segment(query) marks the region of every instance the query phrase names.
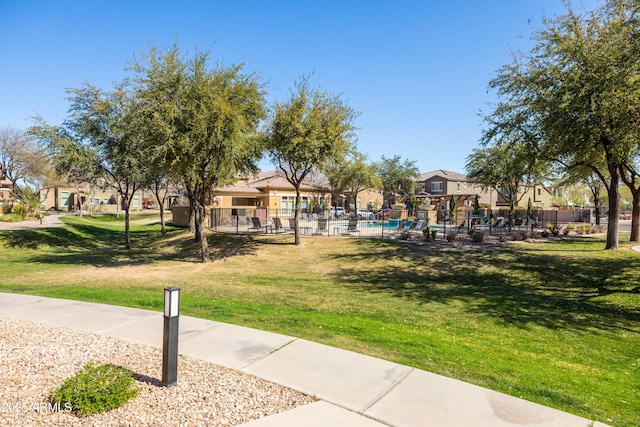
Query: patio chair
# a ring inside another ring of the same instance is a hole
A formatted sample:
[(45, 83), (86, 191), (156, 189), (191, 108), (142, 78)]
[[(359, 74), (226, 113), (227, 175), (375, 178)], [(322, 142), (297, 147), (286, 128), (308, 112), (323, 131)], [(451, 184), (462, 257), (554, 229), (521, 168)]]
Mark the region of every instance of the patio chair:
[(361, 231), (357, 229), (358, 222), (357, 218), (351, 218), (353, 219), (349, 219), (347, 228), (346, 233), (341, 233), (344, 235), (350, 235), (353, 233), (358, 233)]
[(282, 223), (281, 218), (277, 217), (273, 217), (273, 230), (277, 233), (282, 232), (284, 233), (294, 231), (290, 228), (284, 228), (283, 224)]
[(264, 229), (265, 231), (267, 230), (267, 226), (262, 224), (259, 217), (253, 217), (252, 216), (251, 221), (253, 225), (249, 228), (249, 231), (256, 231), (256, 232), (260, 231)]
[(420, 220), (413, 224), (412, 225), (412, 230), (421, 231), (424, 226), (424, 224), (427, 222), (423, 220)]
[(397, 233), (402, 230), (404, 230), (406, 225), (407, 221), (406, 219), (402, 219), (398, 224), (397, 229), (396, 227), (393, 231)]

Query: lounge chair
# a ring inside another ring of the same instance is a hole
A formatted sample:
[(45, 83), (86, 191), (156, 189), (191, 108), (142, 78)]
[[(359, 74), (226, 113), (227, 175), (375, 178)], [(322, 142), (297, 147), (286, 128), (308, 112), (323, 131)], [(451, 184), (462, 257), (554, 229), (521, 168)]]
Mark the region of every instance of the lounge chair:
[[(298, 217), (298, 222), (299, 226), (298, 229), (300, 233), (305, 234), (310, 234), (311, 232), (311, 227), (301, 225), (300, 217), (299, 219)], [(289, 224), (291, 231), (295, 232), (295, 218), (289, 218)]]
[(259, 217), (252, 217), (251, 220), (253, 225), (248, 229), (251, 231), (260, 231), (264, 229), (266, 233), (267, 227), (267, 226), (262, 224)]
[(341, 233), (344, 235), (350, 235), (353, 233), (358, 233), (361, 231), (357, 229), (358, 222), (357, 218), (351, 218), (353, 219), (349, 219), (347, 229), (345, 233)]
[(407, 221), (406, 219), (402, 219), (398, 224), (397, 228), (396, 228), (393, 230), (397, 233), (402, 230), (404, 230), (406, 225)]
[(275, 233), (284, 232), (284, 233), (294, 231), (290, 228), (284, 228), (280, 217), (274, 217), (273, 220), (273, 229)]

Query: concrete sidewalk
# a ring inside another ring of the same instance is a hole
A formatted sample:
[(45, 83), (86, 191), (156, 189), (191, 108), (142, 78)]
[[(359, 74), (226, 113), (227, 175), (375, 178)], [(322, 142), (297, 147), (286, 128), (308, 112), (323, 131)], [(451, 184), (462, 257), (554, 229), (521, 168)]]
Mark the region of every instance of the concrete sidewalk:
[[(247, 373), (316, 397), (318, 402), (244, 424), (244, 427), (332, 427), (353, 426), (357, 427), (404, 426), (550, 426), (585, 427), (606, 425), (462, 382), (394, 363), (292, 337), (181, 315), (179, 353)], [(0, 318), (17, 319), (75, 329), (162, 348), (162, 314), (153, 311), (25, 295), (0, 293)]]

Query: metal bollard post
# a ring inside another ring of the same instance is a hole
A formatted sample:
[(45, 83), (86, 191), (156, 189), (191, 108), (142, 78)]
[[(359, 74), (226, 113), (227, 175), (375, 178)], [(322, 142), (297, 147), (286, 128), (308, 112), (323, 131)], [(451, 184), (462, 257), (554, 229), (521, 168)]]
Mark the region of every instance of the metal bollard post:
[(163, 344), (162, 379), (162, 384), (167, 387), (171, 387), (177, 383), (178, 338), (179, 322), (179, 307), (180, 289), (176, 287), (169, 287), (164, 289), (164, 317)]

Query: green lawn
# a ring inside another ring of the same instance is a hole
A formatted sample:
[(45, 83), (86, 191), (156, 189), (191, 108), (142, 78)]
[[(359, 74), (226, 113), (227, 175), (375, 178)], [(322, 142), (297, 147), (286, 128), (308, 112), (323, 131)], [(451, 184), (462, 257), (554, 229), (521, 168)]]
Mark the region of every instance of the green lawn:
[(199, 264), (197, 248), (186, 230), (171, 228), (166, 236), (160, 236), (158, 223), (132, 226), (132, 251), (123, 250), (123, 223), (115, 218), (67, 217), (68, 227), (0, 233), (1, 290), (162, 310), (162, 288), (172, 285), (182, 288), (181, 313), (282, 333), (364, 353), (446, 375), (616, 426), (640, 426), (640, 253), (633, 252), (627, 242), (617, 251), (605, 251), (603, 238), (571, 238), (552, 243), (508, 244), (469, 251), (428, 249), (414, 244), (377, 239), (315, 237), (303, 239), (302, 246), (293, 246), (291, 237), (211, 235), (212, 263)]

